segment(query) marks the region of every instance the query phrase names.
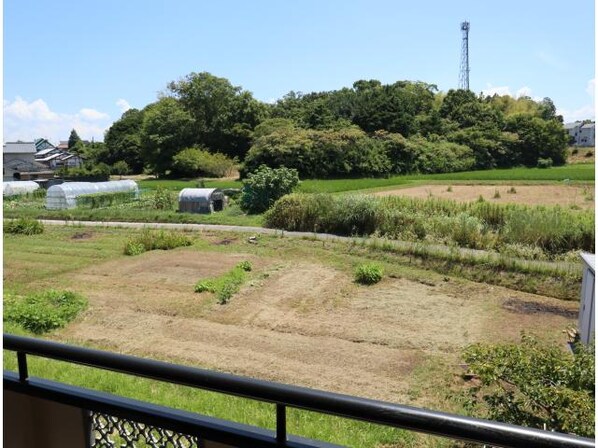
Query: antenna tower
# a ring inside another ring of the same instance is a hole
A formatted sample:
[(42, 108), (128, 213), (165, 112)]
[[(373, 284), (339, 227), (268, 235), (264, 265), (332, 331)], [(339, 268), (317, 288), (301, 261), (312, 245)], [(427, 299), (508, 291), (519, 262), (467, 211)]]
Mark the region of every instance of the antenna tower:
[(469, 63), (468, 35), (469, 34), (470, 24), (467, 20), (461, 23), (462, 39), (462, 44), (461, 59), (459, 81), (459, 89), (469, 90), (469, 74), (470, 70)]

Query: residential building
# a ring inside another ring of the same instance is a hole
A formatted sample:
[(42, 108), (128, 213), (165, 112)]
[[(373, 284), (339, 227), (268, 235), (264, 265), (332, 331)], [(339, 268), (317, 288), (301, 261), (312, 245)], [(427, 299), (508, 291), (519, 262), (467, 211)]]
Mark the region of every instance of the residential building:
[(19, 141), (17, 142), (8, 142), (3, 145), (3, 180), (10, 180), (20, 179), (20, 173), (27, 172), (40, 172), (46, 170), (46, 167), (35, 160), (36, 149), (35, 142), (25, 142)]
[(589, 122), (575, 121), (577, 122), (567, 123), (564, 126), (567, 131), (570, 135), (572, 144), (576, 146), (595, 146), (595, 122)]

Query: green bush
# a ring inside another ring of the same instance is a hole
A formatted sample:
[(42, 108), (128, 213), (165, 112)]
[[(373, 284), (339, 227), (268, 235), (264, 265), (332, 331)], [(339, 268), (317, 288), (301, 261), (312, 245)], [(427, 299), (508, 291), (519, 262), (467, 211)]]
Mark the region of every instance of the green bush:
[(283, 196), (292, 192), (299, 183), (298, 170), (285, 168), (284, 167), (275, 169), (263, 165), (256, 171), (248, 175), (244, 182), (241, 199), (241, 208), (250, 213), (260, 213), (266, 210), (278, 199)]
[(130, 238), (126, 243), (124, 249), (124, 255), (138, 255), (146, 251), (157, 250), (168, 250), (184, 246), (190, 246), (192, 242), (191, 238), (181, 232), (160, 230), (156, 231), (144, 229), (140, 235)]
[(176, 202), (176, 194), (173, 192), (159, 185), (154, 192), (151, 200), (151, 204), (152, 208), (159, 210), (171, 210), (175, 208)]
[(556, 344), (543, 345), (532, 337), (524, 335), (520, 344), (479, 344), (471, 346), (464, 351), (464, 360), (469, 366), (470, 373), (477, 375), (481, 384), (470, 387), (468, 403), (472, 411), (482, 417), (509, 423), (590, 437), (594, 437), (595, 413), (595, 360), (594, 347), (587, 348), (580, 345), (575, 354), (568, 353)]
[(181, 151), (173, 157), (173, 172), (181, 176), (194, 177), (200, 176), (213, 177), (223, 177), (232, 174), (238, 162), (220, 153), (211, 153), (204, 149), (200, 148), (188, 148)]
[(537, 168), (545, 169), (553, 166), (553, 162), (551, 158), (539, 158), (537, 162)]
[(44, 226), (41, 222), (34, 219), (28, 218), (17, 218), (19, 219), (7, 221), (9, 220), (4, 220), (4, 232), (11, 234), (21, 234), (28, 235), (41, 234), (44, 230)]
[(382, 280), (383, 274), (383, 269), (378, 265), (369, 263), (367, 264), (361, 264), (356, 268), (354, 277), (356, 282), (362, 284), (367, 285), (371, 285), (377, 283)]
[(50, 290), (50, 291), (34, 294), (23, 297), (9, 297), (4, 299), (4, 321), (13, 322), (19, 325), (30, 332), (37, 334), (41, 334), (64, 326), (71, 321), (83, 310), (87, 307), (87, 300), (78, 294), (68, 291), (58, 291)]

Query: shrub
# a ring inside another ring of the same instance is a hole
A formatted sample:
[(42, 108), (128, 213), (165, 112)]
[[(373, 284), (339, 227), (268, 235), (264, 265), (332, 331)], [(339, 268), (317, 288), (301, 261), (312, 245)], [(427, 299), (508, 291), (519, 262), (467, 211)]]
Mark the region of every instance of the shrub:
[(68, 291), (58, 291), (50, 290), (50, 291), (29, 295), (22, 298), (18, 297), (13, 297), (5, 298), (4, 303), (4, 320), (15, 323), (36, 334), (41, 334), (54, 329), (61, 328), (74, 319), (87, 305), (87, 300), (78, 294)]
[(553, 166), (553, 160), (550, 158), (539, 158), (537, 164), (537, 168), (545, 169)]
[(141, 234), (128, 240), (125, 245), (124, 250), (124, 255), (138, 255), (146, 251), (157, 250), (168, 250), (183, 246), (188, 246), (192, 244), (192, 240), (186, 235), (180, 232), (159, 230), (160, 231), (153, 231), (148, 229), (144, 229)]
[(241, 208), (250, 213), (260, 213), (266, 210), (278, 199), (283, 196), (292, 192), (299, 183), (298, 170), (285, 168), (284, 167), (275, 169), (262, 165), (257, 171), (251, 174), (245, 179), (241, 199)]
[(532, 337), (524, 335), (520, 344), (479, 344), (471, 346), (464, 351), (464, 361), (469, 364), (470, 372), (480, 377), (481, 385), (471, 387), (469, 404), (473, 411), (493, 420), (544, 429), (567, 433), (590, 437), (594, 436), (594, 416), (595, 362), (594, 347), (587, 348), (580, 346), (574, 355), (567, 352), (557, 345), (542, 345)]
[(591, 151), (587, 151), (585, 155), (585, 157), (589, 157), (588, 158), (593, 156), (594, 155), (593, 151), (589, 150)]
[(217, 177), (223, 177), (229, 175), (234, 171), (237, 161), (229, 158), (223, 154), (219, 153), (211, 153), (204, 149), (200, 148), (188, 148), (181, 151), (173, 157), (173, 171), (180, 176), (185, 176), (194, 177), (198, 176)]
[(362, 264), (357, 267), (355, 271), (355, 281), (360, 284), (369, 285), (377, 283), (382, 279), (383, 275), (383, 271), (381, 267), (375, 264)]
[(30, 235), (39, 234), (43, 233), (44, 229), (43, 223), (34, 219), (28, 218), (19, 218), (15, 220), (4, 221), (4, 233)]
[(175, 207), (176, 201), (176, 195), (171, 191), (161, 186), (158, 186), (153, 195), (151, 202), (152, 208), (160, 210), (171, 210)]

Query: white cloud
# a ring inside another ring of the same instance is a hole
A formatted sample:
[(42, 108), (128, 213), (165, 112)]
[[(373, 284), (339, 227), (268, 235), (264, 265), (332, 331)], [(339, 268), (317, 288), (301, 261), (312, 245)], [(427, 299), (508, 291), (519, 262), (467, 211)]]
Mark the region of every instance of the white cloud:
[(557, 114), (563, 115), (565, 122), (569, 122), (580, 121), (587, 119), (595, 120), (595, 77), (587, 82), (586, 88), (585, 90), (589, 97), (589, 103), (579, 108), (573, 110), (563, 109), (558, 109)]
[(116, 101), (116, 105), (118, 106), (121, 111), (121, 113), (123, 113), (132, 108), (130, 104), (124, 99), (119, 99)]
[(108, 114), (89, 108), (83, 108), (76, 114), (60, 113), (51, 110), (47, 103), (42, 99), (37, 99), (31, 102), (17, 96), (14, 101), (4, 100), (3, 104), (4, 120), (4, 141), (10, 141), (19, 140), (30, 141), (40, 137), (48, 138), (52, 142), (56, 144), (61, 140), (67, 140), (71, 130), (75, 129), (81, 138), (89, 140), (93, 139), (102, 141), (105, 130), (111, 125), (111, 120)]
[(496, 94), (500, 96), (502, 96), (507, 95), (512, 96), (512, 94), (509, 87), (508, 86), (504, 86), (496, 87), (488, 83), (487, 88), (482, 90), (483, 94), (487, 96), (492, 96)]
[(516, 90), (514, 95), (510, 86), (493, 86), (489, 83), (487, 83), (487, 88), (482, 90), (483, 95), (492, 96), (496, 94), (500, 96), (508, 95), (514, 98), (519, 98), (524, 96), (529, 97), (536, 101), (540, 101), (543, 99), (540, 97), (532, 97), (532, 90), (529, 86), (524, 86)]
[(84, 108), (80, 110), (79, 115), (83, 118), (90, 121), (105, 120), (110, 118), (108, 114), (97, 111), (93, 109), (85, 108)]

